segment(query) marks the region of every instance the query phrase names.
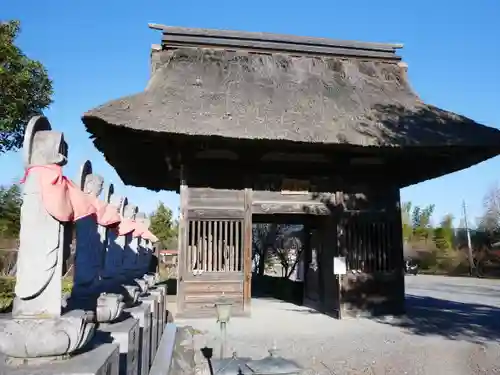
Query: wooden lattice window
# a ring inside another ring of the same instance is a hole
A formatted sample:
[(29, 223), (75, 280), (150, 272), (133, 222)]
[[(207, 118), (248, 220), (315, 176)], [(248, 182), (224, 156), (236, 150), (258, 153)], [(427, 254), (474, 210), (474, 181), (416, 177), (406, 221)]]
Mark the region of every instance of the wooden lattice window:
[(363, 217), (363, 215), (354, 215), (345, 221), (343, 233), (343, 240), (348, 269), (352, 271), (366, 272), (368, 273), (393, 271), (395, 268), (395, 252), (397, 248), (395, 245), (395, 230), (394, 223), (390, 221), (378, 220), (371, 220), (370, 217)]
[(188, 220), (188, 242), (187, 251), (188, 271), (221, 272), (241, 272), (243, 261), (242, 257), (243, 251), (243, 222), (240, 220)]

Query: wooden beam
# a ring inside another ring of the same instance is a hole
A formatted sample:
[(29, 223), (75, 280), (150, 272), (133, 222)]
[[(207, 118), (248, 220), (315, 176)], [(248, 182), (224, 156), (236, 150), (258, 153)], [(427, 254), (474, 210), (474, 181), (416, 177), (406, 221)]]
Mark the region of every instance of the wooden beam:
[[(201, 219), (213, 220), (234, 219), (240, 219), (244, 217), (244, 210), (231, 207), (226, 208), (222, 207), (198, 207), (194, 208), (190, 207), (187, 211), (187, 218), (191, 220), (194, 219), (200, 220)], [(207, 203), (211, 203), (208, 200)]]
[(388, 43), (366, 42), (340, 40), (321, 37), (313, 37), (289, 35), (271, 33), (213, 29), (177, 27), (158, 24), (154, 23), (149, 23), (149, 28), (161, 31), (166, 35), (180, 35), (198, 37), (207, 37), (228, 39), (247, 40), (251, 41), (255, 40), (280, 42), (288, 44), (302, 44), (317, 45), (348, 48), (353, 49), (364, 49), (378, 51), (393, 52), (397, 49), (403, 48), (403, 44), (399, 43)]
[(401, 212), (400, 189), (394, 189), (394, 198), (392, 203), (394, 208), (394, 219), (396, 223), (395, 227), (394, 236), (394, 241), (395, 247), (394, 249), (393, 260), (398, 273), (398, 276), (402, 276), (403, 280), (403, 290), (404, 288), (404, 255), (403, 240), (402, 223)]
[(384, 165), (368, 165), (352, 166), (348, 164), (330, 164), (322, 163), (318, 164), (310, 163), (259, 162), (254, 160), (242, 161), (230, 161), (222, 160), (214, 161), (198, 160), (189, 164), (194, 176), (221, 176), (227, 178), (236, 178), (244, 173), (252, 176), (252, 180), (257, 176), (264, 174), (276, 174), (298, 178), (307, 178), (311, 176), (328, 176), (334, 179), (339, 176), (344, 177), (349, 175), (358, 177), (363, 180), (371, 179), (380, 181), (382, 179), (391, 176), (393, 172), (388, 170), (390, 166)]
[(326, 205), (322, 203), (300, 202), (285, 201), (281, 202), (277, 201), (272, 201), (270, 202), (252, 202), (252, 213), (257, 214), (266, 214), (270, 215), (275, 214), (294, 214), (317, 215), (330, 215), (330, 208)]
[(178, 47), (204, 48), (242, 50), (259, 53), (286, 53), (300, 55), (310, 55), (333, 56), (372, 59), (388, 61), (400, 61), (401, 57), (392, 52), (374, 50), (315, 45), (307, 44), (292, 44), (279, 42), (254, 40), (232, 39), (220, 38), (205, 36), (192, 36), (184, 35), (164, 34), (162, 40), (162, 46), (167, 48)]
[(251, 288), (252, 266), (252, 189), (248, 188), (244, 188), (244, 220), (243, 239), (244, 237), (243, 246), (243, 256), (244, 260), (243, 264), (244, 276), (244, 280), (243, 299), (245, 312), (250, 313), (251, 307)]

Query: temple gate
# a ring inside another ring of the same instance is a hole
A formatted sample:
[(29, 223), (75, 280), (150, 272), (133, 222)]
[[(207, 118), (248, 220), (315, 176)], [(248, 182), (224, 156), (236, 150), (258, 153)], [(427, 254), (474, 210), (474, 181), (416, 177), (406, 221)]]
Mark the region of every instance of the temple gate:
[[(214, 314), (213, 303), (222, 293), (233, 301), (235, 314), (250, 314), (251, 289), (252, 224), (255, 218), (292, 217), (306, 226), (306, 258), (303, 303), (330, 315), (398, 313), (404, 311), (404, 271), (399, 188), (472, 166), (500, 153), (499, 132), (469, 119), (422, 102), (410, 87), (406, 66), (396, 52), (403, 45), (339, 41), (329, 39), (217, 30), (194, 29), (149, 25), (163, 33), (162, 43), (152, 47), (151, 62), (152, 76), (144, 92), (109, 102), (84, 114), (83, 121), (97, 146), (125, 183), (154, 190), (174, 190), (180, 192), (178, 312), (186, 316), (205, 316)], [(333, 268), (345, 259), (345, 275), (337, 275)]]

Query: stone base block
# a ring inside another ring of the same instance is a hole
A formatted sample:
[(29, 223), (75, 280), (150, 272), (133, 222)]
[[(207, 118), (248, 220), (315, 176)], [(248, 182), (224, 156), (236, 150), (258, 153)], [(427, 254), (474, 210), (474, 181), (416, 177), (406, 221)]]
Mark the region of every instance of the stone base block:
[(149, 367), (152, 363), (156, 354), (158, 338), (157, 334), (158, 332), (158, 306), (157, 297), (153, 295), (150, 295), (145, 297), (140, 297), (140, 301), (145, 305), (149, 307), (151, 316), (151, 320), (150, 343), (150, 360)]
[(160, 287), (155, 287), (149, 291), (151, 295), (155, 295), (157, 297), (158, 305), (158, 336), (157, 334), (158, 340), (158, 346), (161, 337), (164, 330), (164, 327), (166, 323), (166, 305), (165, 307), (166, 298), (165, 289)]
[[(174, 350), (176, 342), (177, 327), (173, 324), (168, 324), (160, 340), (158, 348), (157, 354), (150, 370), (149, 375), (159, 375), (169, 373), (174, 373), (174, 370), (169, 370), (172, 366)], [(182, 369), (185, 371), (190, 367), (186, 367)], [(179, 353), (180, 357), (184, 353)], [(175, 370), (177, 371), (179, 370), (178, 366)], [(238, 374), (237, 370), (234, 374)]]
[(164, 305), (163, 316), (164, 328), (162, 329), (165, 329), (165, 325), (167, 324), (168, 316), (167, 309), (168, 311), (167, 300), (167, 295), (168, 297), (167, 289), (167, 285), (165, 284), (160, 284), (162, 285), (157, 285), (157, 288), (162, 290), (163, 291), (164, 299)]
[(139, 348), (139, 321), (131, 317), (120, 322), (100, 324), (96, 333), (96, 338), (103, 340), (111, 340), (114, 342), (119, 344), (120, 356), (120, 375), (137, 375), (139, 370), (138, 366)]
[(11, 365), (7, 363), (8, 361), (4, 355), (0, 353), (0, 374), (5, 375), (106, 375), (119, 375), (119, 346), (114, 343), (107, 343), (98, 345), (87, 351), (73, 356), (67, 359), (48, 361), (44, 363), (27, 365)]
[(139, 322), (139, 350), (138, 367), (140, 375), (146, 375), (149, 373), (150, 359), (150, 352), (151, 330), (151, 313), (149, 305), (144, 304), (134, 307), (125, 310), (125, 313), (130, 315)]

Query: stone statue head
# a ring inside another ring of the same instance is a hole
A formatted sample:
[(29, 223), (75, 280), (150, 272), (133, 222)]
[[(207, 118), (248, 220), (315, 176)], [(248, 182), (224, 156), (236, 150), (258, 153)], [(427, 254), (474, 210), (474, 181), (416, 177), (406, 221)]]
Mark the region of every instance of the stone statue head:
[(47, 118), (43, 116), (35, 116), (29, 122), (26, 129), (23, 143), (24, 163), (26, 168), (35, 165), (43, 165), (56, 164), (62, 166), (67, 163), (68, 150), (68, 146), (64, 139), (63, 132), (52, 131), (51, 126)]
[(138, 207), (134, 205), (130, 204), (126, 204), (124, 208), (123, 215), (124, 218), (129, 219), (135, 220), (137, 212), (138, 212)]
[(140, 222), (143, 223), (145, 219), (146, 221), (146, 216), (144, 212), (138, 212), (135, 217), (135, 220)]
[[(107, 203), (111, 203), (111, 199), (114, 195), (114, 186), (111, 182), (108, 186), (108, 189), (106, 190), (105, 197), (105, 202)], [(117, 207), (119, 207), (118, 205)]]
[(117, 208), (118, 213), (121, 215), (123, 215), (123, 207), (126, 202), (126, 198), (125, 197), (116, 195), (112, 195), (110, 199), (110, 204)]
[(86, 176), (83, 190), (84, 192), (93, 196), (98, 197), (101, 195), (103, 188), (104, 183), (104, 179), (102, 176), (95, 174), (90, 174)]
[(80, 185), (80, 189), (86, 193), (96, 197), (100, 196), (103, 188), (104, 180), (102, 176), (93, 173), (91, 161), (87, 160), (80, 169), (80, 174), (77, 180)]

